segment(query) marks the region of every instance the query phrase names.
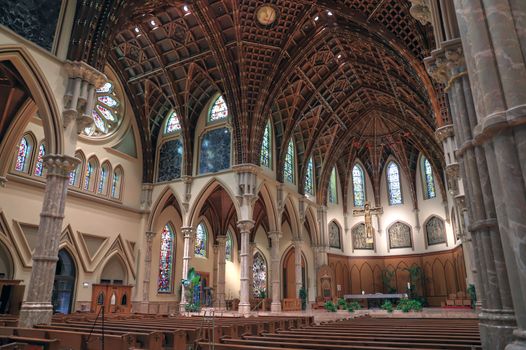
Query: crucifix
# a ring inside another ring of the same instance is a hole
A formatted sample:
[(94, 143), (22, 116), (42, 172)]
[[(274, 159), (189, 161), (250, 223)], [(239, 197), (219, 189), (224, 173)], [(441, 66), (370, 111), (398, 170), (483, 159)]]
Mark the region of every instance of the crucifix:
[(363, 209), (353, 209), (353, 216), (364, 216), (365, 230), (367, 243), (373, 243), (373, 234), (372, 217), (373, 213), (375, 215), (382, 214), (384, 210), (380, 207), (371, 208), (369, 202), (366, 202)]

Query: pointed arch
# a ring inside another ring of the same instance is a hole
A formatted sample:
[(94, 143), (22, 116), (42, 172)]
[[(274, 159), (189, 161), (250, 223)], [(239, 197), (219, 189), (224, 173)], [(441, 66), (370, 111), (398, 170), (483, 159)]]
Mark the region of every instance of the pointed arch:
[(30, 174), (34, 157), (36, 145), (37, 145), (35, 135), (31, 132), (26, 132), (22, 137), (17, 145), (16, 152), (15, 162), (14, 166), (14, 170), (18, 172)]
[(95, 192), (96, 182), (98, 178), (99, 168), (99, 159), (95, 156), (91, 156), (88, 160), (86, 164), (85, 170), (83, 175), (82, 186), (83, 190), (91, 192)]
[(111, 178), (112, 171), (112, 167), (110, 162), (107, 160), (102, 163), (100, 170), (100, 174), (98, 178), (97, 185), (97, 193), (105, 196), (108, 194), (109, 182)]
[(429, 160), (421, 153), (419, 165), (422, 184), (423, 194), (423, 199), (431, 199), (436, 197), (436, 193), (435, 180), (433, 172), (433, 168)]
[(291, 137), (287, 145), (284, 162), (283, 171), (283, 176), (285, 181), (294, 184), (296, 175), (296, 147), (293, 136)]
[(80, 186), (82, 182), (82, 175), (84, 174), (83, 170), (85, 165), (86, 159), (86, 158), (82, 150), (77, 150), (75, 153), (75, 158), (79, 159), (80, 161), (75, 169), (70, 172), (69, 181), (68, 185), (76, 187), (80, 187)]
[(175, 264), (176, 240), (175, 232), (176, 232), (172, 223), (168, 222), (162, 229), (160, 239), (159, 261), (157, 285), (157, 289), (158, 293), (172, 293), (174, 289), (173, 287), (174, 283)]
[(22, 108), (26, 112), (18, 114), (9, 127), (11, 131), (0, 143), (0, 164), (6, 164), (0, 168), (0, 176), (4, 176), (8, 170), (11, 163), (10, 160), (12, 153), (7, 151), (20, 140), (28, 123), (37, 109), (42, 120), (45, 137), (49, 154), (64, 154), (63, 146), (64, 142), (63, 137), (62, 116), (58, 101), (53, 90), (50, 86), (46, 76), (29, 50), (22, 46), (16, 45), (7, 45), (0, 48), (0, 63), (9, 62), (20, 76), (31, 95), (31, 100), (25, 103)]
[(99, 279), (100, 283), (123, 284), (128, 284), (128, 279), (129, 273), (127, 264), (126, 259), (122, 256), (120, 252), (115, 251), (106, 257), (106, 258), (101, 264), (100, 274)]
[(313, 157), (311, 156), (308, 161), (306, 167), (305, 171), (304, 190), (305, 194), (307, 194), (311, 196), (315, 196), (316, 191), (315, 184), (314, 165), (313, 161)]
[(278, 225), (279, 219), (276, 217), (278, 216), (277, 209), (275, 205), (275, 201), (270, 191), (268, 182), (263, 181), (258, 188), (257, 192), (262, 199), (266, 212), (268, 220), (269, 226), (269, 231), (275, 231), (279, 229)]
[(114, 171), (113, 171), (111, 187), (110, 192), (110, 196), (114, 199), (120, 200), (122, 196), (122, 192), (124, 180), (124, 173), (123, 169), (121, 165), (117, 165)]
[(253, 289), (254, 297), (260, 297), (264, 293), (268, 296), (268, 263), (266, 258), (262, 252), (257, 248), (253, 258), (252, 272), (253, 278), (252, 277)]
[(148, 230), (152, 231), (155, 227), (153, 225), (155, 221), (166, 207), (168, 202), (175, 204), (176, 209), (181, 217), (181, 221), (185, 214), (184, 207), (180, 204), (182, 203), (177, 193), (171, 186), (167, 185), (163, 189), (153, 204), (152, 209), (148, 218)]
[(46, 154), (46, 151), (47, 147), (44, 140), (42, 140), (39, 145), (40, 146), (36, 149), (37, 151), (36, 156), (35, 165), (33, 173), (36, 176), (41, 177), (43, 176), (45, 172), (45, 168), (43, 162), (43, 158)]
[(352, 168), (352, 183), (353, 199), (353, 203), (355, 207), (363, 207), (367, 200), (366, 192), (367, 184), (365, 173), (363, 166), (357, 161)]
[(390, 160), (386, 167), (386, 172), (387, 192), (389, 205), (394, 205), (403, 204), (402, 185), (402, 178), (401, 174), (400, 167), (394, 160)]
[(273, 132), (272, 128), (271, 119), (268, 119), (264, 129), (261, 147), (260, 152), (260, 165), (270, 169), (274, 168), (273, 167)]
[(332, 169), (329, 180), (327, 191), (327, 199), (328, 203), (335, 204), (339, 203), (338, 202), (338, 176), (337, 167), (335, 164)]
[(342, 231), (341, 226), (336, 219), (334, 219), (329, 222), (328, 226), (329, 238), (329, 247), (332, 248), (338, 249), (342, 249)]

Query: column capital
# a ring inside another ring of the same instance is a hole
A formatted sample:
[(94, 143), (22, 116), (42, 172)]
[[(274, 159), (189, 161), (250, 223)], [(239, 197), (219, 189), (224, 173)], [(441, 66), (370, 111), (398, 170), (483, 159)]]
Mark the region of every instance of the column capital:
[(48, 176), (53, 175), (64, 177), (69, 177), (70, 172), (81, 162), (77, 158), (65, 155), (48, 154), (43, 157), (43, 164), (47, 171)]
[(246, 232), (250, 232), (251, 230), (254, 226), (255, 222), (252, 220), (242, 220), (238, 221), (237, 225), (241, 233)]
[(466, 64), (461, 42), (459, 38), (451, 40), (442, 43), (442, 47), (431, 52), (431, 56), (424, 59), (424, 63), (429, 74), (434, 79), (439, 83), (446, 85), (445, 91), (447, 91), (455, 80), (467, 74)]
[(458, 195), (454, 197), (455, 204), (459, 211), (462, 212), (466, 210), (467, 210), (465, 196), (463, 193), (462, 195)]
[(108, 79), (107, 79), (106, 75), (89, 65), (83, 61), (69, 61), (69, 60), (65, 62), (64, 67), (67, 73), (70, 78), (79, 78), (86, 81), (91, 84), (96, 88), (102, 87)]
[(435, 136), (439, 142), (442, 142), (448, 138), (453, 137), (454, 137), (454, 129), (452, 124), (451, 124), (438, 128), (435, 132)]
[(426, 24), (431, 22), (431, 12), (428, 4), (426, 0), (410, 0), (410, 1), (412, 5), (410, 9), (410, 12), (411, 16), (418, 20), (422, 25), (426, 25)]
[(227, 237), (224, 235), (218, 235), (216, 238), (217, 243), (218, 241), (218, 246), (223, 245), (227, 244), (226, 243), (226, 241)]
[(5, 187), (6, 182), (8, 181), (6, 177), (0, 176), (0, 187)]
[(151, 242), (154, 238), (157, 232), (153, 231), (146, 231), (145, 233), (146, 239), (148, 243), (152, 243)]
[(187, 237), (190, 238), (194, 235), (195, 231), (195, 228), (191, 226), (182, 226), (181, 229), (182, 233), (185, 238)]
[(278, 240), (282, 237), (282, 233), (279, 231), (270, 231), (269, 230), (268, 235), (272, 241), (280, 241)]

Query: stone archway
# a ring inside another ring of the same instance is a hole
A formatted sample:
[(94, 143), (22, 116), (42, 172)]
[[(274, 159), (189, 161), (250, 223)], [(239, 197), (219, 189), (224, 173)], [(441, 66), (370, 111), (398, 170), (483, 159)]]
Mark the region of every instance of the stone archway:
[(57, 262), (53, 288), (52, 297), (53, 312), (67, 314), (71, 313), (73, 304), (76, 281), (76, 265), (72, 256), (66, 249), (60, 249), (58, 256), (58, 262)]

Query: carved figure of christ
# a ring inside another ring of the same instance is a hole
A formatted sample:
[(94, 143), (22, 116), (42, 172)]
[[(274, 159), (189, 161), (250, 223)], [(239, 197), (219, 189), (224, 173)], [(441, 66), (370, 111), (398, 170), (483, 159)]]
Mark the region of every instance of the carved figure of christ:
[(381, 207), (377, 207), (371, 208), (369, 202), (366, 202), (363, 209), (353, 209), (353, 216), (357, 217), (358, 216), (364, 216), (364, 220), (366, 235), (368, 241), (372, 241), (373, 236), (372, 215), (378, 215), (383, 213), (383, 209)]

